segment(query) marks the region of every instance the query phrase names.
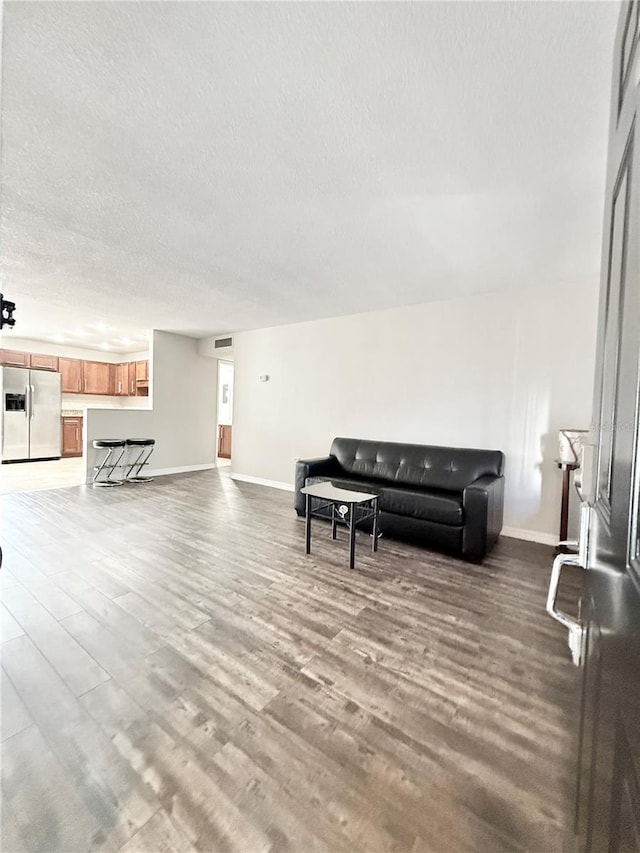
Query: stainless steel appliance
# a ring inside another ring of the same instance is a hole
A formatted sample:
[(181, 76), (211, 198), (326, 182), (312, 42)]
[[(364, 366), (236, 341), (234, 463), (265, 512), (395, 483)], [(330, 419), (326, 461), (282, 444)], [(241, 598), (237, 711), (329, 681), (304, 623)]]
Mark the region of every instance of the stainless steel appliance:
[(2, 403), (2, 462), (28, 461), (38, 459), (56, 459), (61, 457), (61, 378), (59, 373), (25, 368), (0, 367)]

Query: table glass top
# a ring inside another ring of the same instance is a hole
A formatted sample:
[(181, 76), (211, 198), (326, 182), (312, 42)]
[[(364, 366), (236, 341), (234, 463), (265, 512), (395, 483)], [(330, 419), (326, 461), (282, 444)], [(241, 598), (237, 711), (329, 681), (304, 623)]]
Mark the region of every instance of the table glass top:
[(300, 491), (304, 494), (308, 494), (313, 497), (321, 498), (349, 503), (361, 503), (374, 499), (378, 495), (338, 487), (330, 482), (323, 482), (303, 487)]

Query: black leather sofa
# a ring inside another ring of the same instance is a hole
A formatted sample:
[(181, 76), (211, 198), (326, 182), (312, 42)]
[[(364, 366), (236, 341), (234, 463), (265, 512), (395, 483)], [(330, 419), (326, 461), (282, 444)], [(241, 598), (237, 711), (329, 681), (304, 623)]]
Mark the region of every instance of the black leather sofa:
[(299, 516), (305, 515), (305, 497), (300, 490), (307, 484), (330, 480), (341, 487), (373, 492), (379, 496), (380, 530), (386, 536), (411, 540), (461, 555), (464, 559), (475, 562), (481, 561), (497, 539), (502, 528), (504, 496), (504, 454), (500, 451), (469, 449), (362, 440), (338, 437), (333, 439), (329, 457), (296, 461), (295, 508)]

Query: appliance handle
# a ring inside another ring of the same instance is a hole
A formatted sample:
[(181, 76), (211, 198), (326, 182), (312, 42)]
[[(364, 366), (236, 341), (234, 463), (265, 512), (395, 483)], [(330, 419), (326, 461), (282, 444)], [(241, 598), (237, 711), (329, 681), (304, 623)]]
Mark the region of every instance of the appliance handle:
[(556, 601), (561, 572), (564, 565), (571, 565), (581, 567), (581, 563), (576, 555), (559, 554), (555, 559), (553, 564), (546, 609), (550, 616), (562, 624), (568, 631), (568, 644), (571, 652), (573, 665), (581, 666), (583, 655), (583, 626), (579, 621), (571, 617), (556, 607)]
[(590, 556), (590, 541), (591, 527), (593, 508), (591, 504), (585, 501), (581, 504), (580, 511), (580, 524), (578, 544), (578, 559), (579, 563), (584, 569), (588, 568)]
[(30, 404), (31, 406), (30, 397), (30, 390), (31, 386), (26, 384), (25, 389), (25, 407), (24, 411), (26, 420), (30, 418)]
[(581, 567), (580, 563), (576, 555), (564, 554), (560, 554), (554, 559), (553, 564), (546, 606), (546, 610), (550, 616), (570, 630), (580, 626), (579, 622), (556, 608), (556, 601), (562, 568), (566, 565)]
[(32, 419), (33, 417), (33, 405), (35, 393), (35, 389), (34, 385), (30, 385), (29, 408), (29, 418)]
[(581, 505), (580, 518), (580, 530), (577, 544), (578, 554), (560, 554), (555, 558), (553, 563), (546, 606), (547, 613), (570, 631), (568, 640), (574, 664), (580, 665), (582, 656), (582, 647), (583, 627), (580, 622), (557, 608), (556, 603), (562, 568), (567, 565), (575, 566), (584, 569), (588, 568), (589, 558), (589, 541), (592, 507), (586, 502)]

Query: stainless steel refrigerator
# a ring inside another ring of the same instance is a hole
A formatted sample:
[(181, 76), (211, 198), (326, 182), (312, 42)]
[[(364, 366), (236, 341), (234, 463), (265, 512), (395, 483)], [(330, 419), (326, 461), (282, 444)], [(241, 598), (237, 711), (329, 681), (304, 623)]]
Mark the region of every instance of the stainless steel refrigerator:
[(0, 367), (2, 403), (2, 462), (29, 461), (39, 459), (56, 459), (61, 457), (61, 378), (59, 373), (15, 367)]

